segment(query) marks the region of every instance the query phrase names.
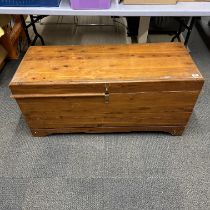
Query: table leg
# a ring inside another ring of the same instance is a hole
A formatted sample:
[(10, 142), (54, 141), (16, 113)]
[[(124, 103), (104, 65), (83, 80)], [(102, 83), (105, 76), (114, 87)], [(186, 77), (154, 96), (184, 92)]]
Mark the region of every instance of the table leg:
[(20, 15), (21, 21), (24, 29), (24, 33), (25, 32), (28, 44), (29, 47), (31, 44), (31, 40), (29, 35), (27, 26), (25, 22), (25, 19), (23, 15)]
[(188, 31), (185, 39), (184, 45), (185, 44), (186, 47), (188, 44), (191, 33), (196, 21), (196, 17), (192, 17), (190, 22), (188, 28), (187, 27)]
[(152, 17), (141, 17), (140, 19), (139, 26), (138, 39), (138, 43), (146, 43), (147, 41), (149, 28), (150, 22), (150, 18)]
[[(37, 31), (35, 23), (39, 20), (39, 18), (35, 19), (34, 19), (33, 15), (30, 15), (31, 25), (33, 29), (33, 31), (35, 35), (35, 37), (31, 44), (32, 46), (35, 45), (36, 42), (38, 38), (39, 38), (43, 46), (44, 45), (45, 45), (44, 39), (43, 38)], [(42, 17), (41, 15), (40, 17)]]
[[(27, 39), (29, 47), (31, 44), (32, 46), (35, 45), (36, 42), (38, 38), (39, 38), (43, 46), (44, 45), (45, 45), (43, 37), (37, 32), (36, 26), (35, 24), (40, 20), (48, 16), (46, 15), (39, 15), (34, 17), (33, 15), (30, 15), (30, 23), (27, 25), (26, 23), (23, 15), (20, 16), (24, 29)], [(31, 40), (29, 35), (28, 28), (30, 28), (31, 26), (35, 35), (35, 38), (32, 40)]]

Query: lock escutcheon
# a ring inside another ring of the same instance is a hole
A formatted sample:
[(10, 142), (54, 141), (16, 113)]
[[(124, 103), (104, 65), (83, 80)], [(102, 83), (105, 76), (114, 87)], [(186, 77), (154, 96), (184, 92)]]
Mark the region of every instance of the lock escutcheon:
[(104, 95), (105, 99), (105, 103), (109, 103), (109, 84), (106, 83), (105, 86), (105, 97)]

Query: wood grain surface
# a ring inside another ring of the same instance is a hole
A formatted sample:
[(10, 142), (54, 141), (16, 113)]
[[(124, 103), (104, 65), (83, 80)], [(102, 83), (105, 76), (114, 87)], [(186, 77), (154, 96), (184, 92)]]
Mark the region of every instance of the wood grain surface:
[(184, 125), (186, 124), (194, 106), (194, 104), (197, 98), (198, 92), (193, 92), (159, 92), (161, 93), (154, 92), (146, 93), (124, 94), (111, 94), (108, 104), (104, 103), (104, 96), (70, 97), (65, 97), (39, 98), (17, 99), (21, 110), (25, 110), (24, 114), (31, 128), (35, 128), (41, 126), (41, 128), (51, 128), (55, 127), (59, 128), (70, 127), (88, 127), (96, 125), (100, 127), (105, 126), (129, 126), (158, 125)]
[(190, 117), (203, 84), (203, 78), (187, 51), (182, 44), (176, 43), (164, 43), (162, 44), (129, 45), (73, 46), (33, 47), (30, 48), (17, 71), (10, 85), (11, 90), (19, 105), (31, 130), (33, 135), (38, 136), (62, 132), (108, 132), (151, 131), (161, 131), (168, 132), (174, 135), (181, 135)]
[(181, 80), (189, 80), (202, 79), (201, 75), (187, 51), (181, 43), (160, 43), (162, 44), (126, 45), (114, 45), (80, 46), (61, 46), (31, 47), (26, 54), (25, 57), (13, 79), (11, 84), (55, 84), (84, 83), (91, 82), (95, 83), (100, 82), (104, 83), (109, 82), (134, 81), (139, 82)]
[(178, 136), (182, 135), (185, 129), (185, 127), (179, 126), (148, 126), (128, 127), (122, 127), (116, 126), (118, 127), (81, 127), (77, 128), (74, 127), (68, 128), (40, 129), (31, 129), (31, 132), (33, 136), (38, 137), (44, 137), (52, 134), (65, 133), (106, 133), (133, 132), (137, 132), (141, 131), (148, 132), (158, 132), (156, 131), (162, 132), (166, 132), (172, 134), (170, 135)]

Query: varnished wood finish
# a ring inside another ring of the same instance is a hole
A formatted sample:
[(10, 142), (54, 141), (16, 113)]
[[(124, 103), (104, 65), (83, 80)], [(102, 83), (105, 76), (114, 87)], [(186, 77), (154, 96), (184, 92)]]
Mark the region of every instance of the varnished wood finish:
[[(95, 84), (93, 83), (82, 84), (80, 83), (70, 83), (70, 85), (62, 84), (26, 84), (22, 83), (16, 84), (11, 83), (10, 88), (15, 95), (26, 95), (30, 94), (39, 95), (43, 95), (50, 96), (55, 94), (84, 93), (100, 93), (104, 92), (104, 84), (100, 83)], [(203, 80), (196, 80), (196, 82), (192, 80), (192, 81), (171, 81), (141, 82), (141, 85), (139, 85), (139, 82), (124, 82), (124, 81), (116, 83), (109, 83), (109, 89), (111, 93), (130, 93), (150, 91), (175, 91), (173, 90), (180, 91), (196, 91), (201, 89), (203, 85)]]
[(75, 46), (31, 47), (23, 60), (10, 85), (11, 90), (19, 105), (31, 129), (34, 136), (43, 136), (54, 133), (89, 132), (118, 132), (141, 131), (161, 131), (168, 132), (174, 135), (181, 135), (189, 119), (203, 84), (203, 78), (193, 61), (184, 47), (178, 43), (163, 43), (161, 44), (129, 45)]
[(110, 133), (129, 132), (138, 132), (142, 131), (147, 132), (158, 132), (156, 131), (168, 133), (174, 136), (179, 136), (183, 134), (185, 127), (177, 126), (154, 126), (134, 127), (121, 127), (117, 126), (119, 127), (88, 127), (82, 128), (84, 127), (77, 128), (71, 127), (73, 128), (69, 128), (49, 129), (39, 129), (31, 130), (33, 136), (38, 137), (43, 137), (54, 134), (63, 133)]
[[(186, 124), (191, 113), (198, 94), (198, 92), (159, 92), (161, 93), (154, 92), (147, 93), (118, 94), (110, 94), (109, 100), (109, 104), (104, 103), (104, 95), (81, 97), (65, 97), (39, 98), (17, 99), (19, 105), (21, 110), (25, 110), (24, 114), (31, 128), (35, 128), (39, 126), (42, 128), (50, 128), (54, 127), (58, 128), (71, 127), (88, 127), (96, 125), (99, 126), (133, 126), (156, 125), (184, 125)], [(165, 102), (167, 97), (167, 103)]]
[(118, 82), (135, 82), (175, 81), (202, 80), (202, 76), (193, 62), (186, 49), (180, 43), (160, 43), (162, 44), (126, 45), (78, 46), (61, 46), (31, 47), (27, 52), (25, 57), (13, 79), (11, 84), (54, 84), (85, 83)]

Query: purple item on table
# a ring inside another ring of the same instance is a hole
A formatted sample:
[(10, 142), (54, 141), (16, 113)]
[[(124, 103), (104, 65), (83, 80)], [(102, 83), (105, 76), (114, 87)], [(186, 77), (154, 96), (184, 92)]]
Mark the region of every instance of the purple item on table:
[(70, 0), (71, 4), (71, 8), (76, 10), (80, 10), (97, 9), (106, 9), (110, 8), (111, 4), (111, 0)]

